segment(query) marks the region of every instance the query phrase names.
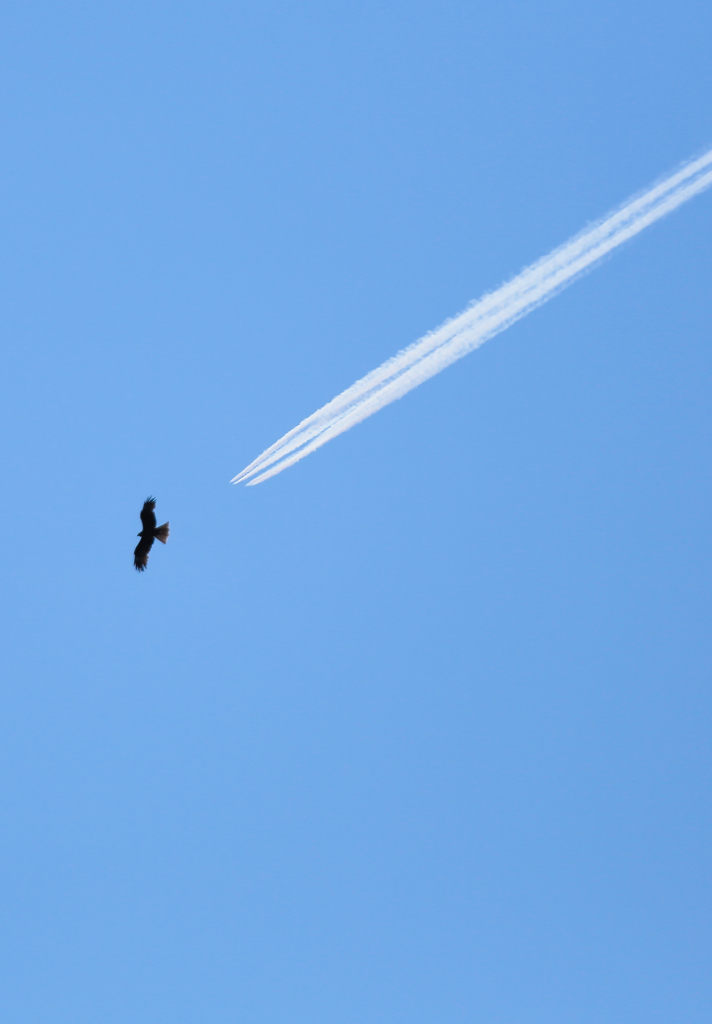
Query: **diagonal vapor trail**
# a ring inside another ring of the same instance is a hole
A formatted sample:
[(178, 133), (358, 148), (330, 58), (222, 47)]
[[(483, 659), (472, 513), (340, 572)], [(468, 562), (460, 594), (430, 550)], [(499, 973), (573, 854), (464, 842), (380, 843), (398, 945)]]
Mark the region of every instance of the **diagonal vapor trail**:
[(712, 149), (690, 161), (530, 266), (498, 289), (476, 301), (461, 314), (409, 346), (358, 381), (278, 440), (233, 479), (232, 483), (245, 482), (250, 486), (269, 479), (450, 365), (548, 300), (592, 267), (613, 250), (653, 223), (712, 185), (712, 154)]

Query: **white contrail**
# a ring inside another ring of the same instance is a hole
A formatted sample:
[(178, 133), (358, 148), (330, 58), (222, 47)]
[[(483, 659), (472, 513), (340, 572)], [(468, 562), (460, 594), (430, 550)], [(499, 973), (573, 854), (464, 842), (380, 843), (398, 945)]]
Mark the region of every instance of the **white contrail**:
[(712, 184), (712, 149), (703, 155), (689, 162), (529, 267), (495, 291), (482, 297), (461, 314), (406, 348), (358, 381), (277, 441), (234, 478), (232, 482), (249, 481), (248, 486), (260, 483), (286, 468), (461, 358), (553, 296), (617, 247)]

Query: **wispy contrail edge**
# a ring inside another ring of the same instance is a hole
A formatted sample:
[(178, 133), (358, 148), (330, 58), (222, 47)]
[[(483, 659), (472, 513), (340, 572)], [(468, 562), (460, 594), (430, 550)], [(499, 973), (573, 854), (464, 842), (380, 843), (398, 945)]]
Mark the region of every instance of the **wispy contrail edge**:
[(548, 300), (592, 267), (614, 249), (712, 184), (712, 149), (690, 161), (521, 272), (494, 292), (485, 295), (462, 313), (408, 347), (362, 378), (277, 441), (234, 478), (232, 482), (246, 481), (251, 486), (270, 478), (439, 372)]

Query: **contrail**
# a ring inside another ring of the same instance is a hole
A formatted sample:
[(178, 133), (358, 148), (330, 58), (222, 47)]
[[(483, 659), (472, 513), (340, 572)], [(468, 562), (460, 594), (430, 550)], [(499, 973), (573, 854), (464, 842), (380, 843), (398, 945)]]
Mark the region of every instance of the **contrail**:
[(232, 482), (248, 481), (248, 487), (267, 480), (461, 358), (548, 300), (592, 267), (614, 249), (712, 184), (712, 150), (690, 161), (527, 268), (498, 289), (476, 301), (462, 313), (406, 348), (358, 381), (286, 434), (237, 475)]

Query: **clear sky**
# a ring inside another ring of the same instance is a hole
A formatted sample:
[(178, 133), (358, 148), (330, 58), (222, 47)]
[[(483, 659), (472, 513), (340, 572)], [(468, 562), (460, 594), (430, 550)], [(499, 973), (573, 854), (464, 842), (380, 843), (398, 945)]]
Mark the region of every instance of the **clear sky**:
[[(0, 1018), (10, 1024), (704, 1024), (711, 1020), (710, 601), (712, 310), (712, 193), (704, 194), (643, 234), (563, 294), (467, 358), (273, 480), (251, 489), (227, 481), (277, 438), (364, 373), (712, 141), (712, 8), (707, 0), (486, 0), (186, 2), (8, 2), (0, 17), (3, 418)], [(131, 566), (142, 501), (153, 493), (172, 534), (141, 576)]]

